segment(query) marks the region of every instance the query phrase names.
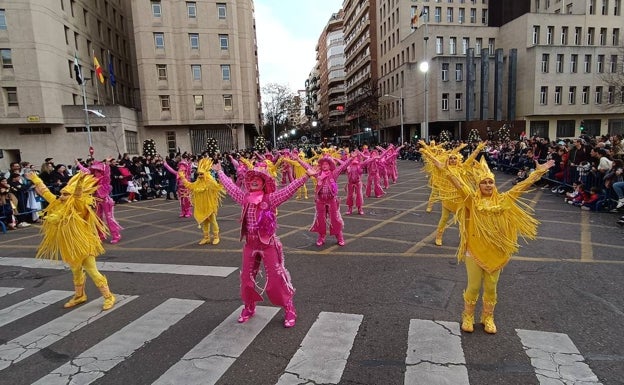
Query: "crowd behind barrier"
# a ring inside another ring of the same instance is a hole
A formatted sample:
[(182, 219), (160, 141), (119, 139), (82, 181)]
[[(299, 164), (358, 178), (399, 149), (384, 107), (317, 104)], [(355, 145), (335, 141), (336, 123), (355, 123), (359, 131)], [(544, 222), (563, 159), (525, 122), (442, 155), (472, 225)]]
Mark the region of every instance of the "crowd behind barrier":
[[(531, 137), (522, 137), (517, 140), (488, 140), (483, 154), (492, 169), (517, 176), (515, 182), (522, 180), (534, 169), (536, 161), (541, 163), (551, 159), (557, 163), (539, 183), (540, 187), (564, 196), (567, 203), (570, 194), (580, 198), (574, 204), (593, 211), (611, 211), (624, 210), (624, 151), (621, 135), (591, 138), (587, 137), (552, 141), (547, 138)], [(22, 174), (27, 171), (36, 171), (52, 193), (59, 194), (77, 167), (70, 164), (54, 164), (53, 158), (46, 158), (39, 169), (29, 162), (12, 162), (8, 173), (0, 172), (0, 225), (2, 232), (40, 222), (40, 213), (47, 203), (36, 194), (31, 184)], [(195, 166), (199, 158), (207, 154), (194, 155), (187, 152), (163, 157), (159, 155), (131, 157), (127, 154), (107, 160), (110, 166), (112, 191), (111, 196), (116, 203), (123, 203), (160, 198), (176, 199), (177, 176), (167, 171), (163, 165), (165, 162), (175, 170), (179, 161), (184, 157)], [(214, 160), (221, 162), (224, 172), (232, 178), (236, 178), (236, 171), (228, 156), (251, 158), (255, 157), (252, 149), (215, 154)], [(399, 152), (402, 160), (422, 161), (418, 143), (405, 143)], [(472, 151), (477, 143), (468, 143), (461, 151), (465, 159)], [(320, 148), (313, 146), (307, 146), (301, 149), (310, 158)], [(346, 151), (362, 148), (354, 143), (345, 143)], [(454, 141), (443, 144), (449, 148), (457, 147), (464, 142)], [(88, 168), (93, 158), (75, 160)]]

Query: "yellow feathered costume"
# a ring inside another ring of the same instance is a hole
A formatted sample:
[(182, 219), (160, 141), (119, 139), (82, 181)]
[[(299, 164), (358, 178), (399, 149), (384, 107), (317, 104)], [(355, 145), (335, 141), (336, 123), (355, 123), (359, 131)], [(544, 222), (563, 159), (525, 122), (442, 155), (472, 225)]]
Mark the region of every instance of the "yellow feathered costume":
[[(36, 254), (36, 258), (55, 260), (61, 259), (71, 267), (76, 267), (81, 265), (84, 259), (91, 256), (95, 257), (105, 252), (102, 242), (99, 236), (100, 233), (108, 234), (108, 229), (96, 213), (96, 198), (92, 195), (97, 189), (97, 180), (91, 175), (80, 173), (70, 179), (66, 187), (61, 190), (61, 197), (57, 197), (46, 188), (40, 188), (40, 194), (49, 204), (44, 210), (44, 219), (42, 229), (43, 238)], [(38, 176), (33, 175), (31, 179), (35, 186), (45, 186)]]

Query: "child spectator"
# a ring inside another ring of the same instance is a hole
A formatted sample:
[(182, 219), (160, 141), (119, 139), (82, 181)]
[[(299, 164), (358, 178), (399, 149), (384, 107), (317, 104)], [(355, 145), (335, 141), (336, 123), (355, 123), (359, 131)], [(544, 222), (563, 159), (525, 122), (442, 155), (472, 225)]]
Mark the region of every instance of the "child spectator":
[(569, 198), (566, 198), (566, 202), (573, 205), (577, 206), (581, 206), (583, 201), (585, 200), (587, 196), (588, 196), (583, 184), (582, 183), (578, 183), (577, 182), (575, 191), (576, 193), (573, 197)]
[(145, 181), (142, 184), (142, 188), (140, 191), (141, 200), (151, 200), (155, 198), (156, 198), (156, 192), (151, 186), (150, 188), (149, 182)]
[(525, 166), (519, 170), (515, 179), (512, 183), (514, 185), (524, 180), (528, 177), (529, 171), (529, 167), (527, 166)]
[(589, 194), (587, 195), (581, 203), (581, 209), (586, 210), (596, 211), (598, 210), (597, 205), (600, 199), (600, 192), (599, 188), (594, 186), (595, 187), (591, 187)]

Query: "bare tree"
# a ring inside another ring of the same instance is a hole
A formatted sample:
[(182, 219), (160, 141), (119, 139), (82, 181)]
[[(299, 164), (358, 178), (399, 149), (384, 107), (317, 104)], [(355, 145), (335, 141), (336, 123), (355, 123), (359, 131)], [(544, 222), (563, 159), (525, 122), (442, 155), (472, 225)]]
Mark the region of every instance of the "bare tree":
[(289, 110), (290, 112), (294, 106), (296, 108), (296, 94), (286, 86), (276, 83), (270, 83), (263, 87), (262, 88), (262, 95), (264, 111), (264, 133), (270, 133), (269, 137), (273, 138), (273, 129), (272, 125), (275, 124), (275, 130), (278, 131), (278, 127), (283, 127), (287, 123)]
[(624, 63), (616, 59), (624, 57), (624, 47), (618, 47), (617, 55), (610, 56), (615, 59), (606, 70), (604, 73), (600, 74), (600, 79), (606, 84), (608, 98), (607, 102), (602, 104), (602, 107), (609, 110), (614, 109), (621, 111), (624, 106)]

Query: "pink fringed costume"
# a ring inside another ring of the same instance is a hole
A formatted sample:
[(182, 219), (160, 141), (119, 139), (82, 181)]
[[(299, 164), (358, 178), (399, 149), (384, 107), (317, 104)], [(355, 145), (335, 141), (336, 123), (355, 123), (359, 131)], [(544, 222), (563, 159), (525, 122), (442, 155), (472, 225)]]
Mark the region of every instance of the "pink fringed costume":
[(175, 170), (165, 162), (163, 162), (163, 166), (171, 173), (177, 175), (177, 193), (179, 201), (180, 207), (180, 212), (179, 217), (191, 217), (192, 213), (191, 212), (192, 203), (191, 202), (191, 192), (180, 180), (179, 172), (183, 172), (186, 178), (186, 180), (191, 181), (192, 170), (191, 163), (183, 159), (178, 164), (178, 171)]
[(372, 192), (374, 192), (376, 198), (382, 197), (385, 193), (382, 188), (380, 182), (380, 176), (379, 172), (380, 168), (384, 166), (378, 152), (375, 150), (373, 150), (370, 157), (363, 162), (364, 167), (366, 167), (368, 173), (366, 189), (365, 193), (366, 197), (370, 197)]
[[(310, 229), (310, 231), (319, 233), (317, 244), (319, 246), (324, 245), (327, 229), (327, 218), (329, 217), (329, 222), (330, 235), (336, 236), (339, 245), (343, 247), (345, 243), (343, 235), (344, 222), (340, 214), (337, 179), (340, 175), (351, 163), (354, 158), (350, 158), (337, 167), (332, 157), (325, 155), (318, 160), (318, 167), (321, 169), (315, 177), (317, 181), (315, 189), (315, 201), (316, 211), (314, 221)], [(301, 161), (302, 165), (307, 168), (312, 167)]]
[[(97, 189), (94, 194), (97, 204), (96, 213), (102, 221), (108, 228), (111, 236), (111, 244), (118, 243), (121, 238), (121, 231), (123, 229), (114, 217), (114, 202), (110, 195), (112, 190), (110, 166), (105, 162), (94, 161), (90, 167), (86, 168), (77, 162), (78, 168), (84, 173), (93, 175), (97, 181)], [(99, 235), (102, 240), (107, 236), (101, 231)]]
[(242, 206), (241, 221), (241, 240), (245, 237), (245, 244), (243, 248), (242, 265), (240, 276), (241, 284), (240, 288), (241, 298), (244, 304), (244, 308), (238, 320), (241, 323), (245, 322), (255, 314), (256, 302), (264, 300), (256, 290), (256, 278), (262, 260), (267, 277), (266, 282), (266, 292), (269, 299), (273, 304), (284, 308), (285, 314), (284, 327), (294, 327), (296, 319), (296, 313), (293, 301), (295, 290), (291, 282), (290, 274), (285, 267), (282, 245), (276, 234), (277, 225), (276, 208), (294, 195), (307, 179), (307, 175), (294, 181), (284, 188), (277, 190), (275, 180), (262, 169), (258, 168), (248, 170), (246, 175), (247, 191), (243, 191), (227, 176), (221, 171), (220, 166), (215, 166), (219, 179), (232, 199)]
[(355, 204), (359, 215), (364, 215), (363, 207), (363, 185), (362, 180), (363, 168), (361, 162), (356, 155), (351, 162), (346, 171), (347, 179), (347, 184), (346, 188), (347, 194), (346, 202), (348, 209), (346, 213), (347, 215), (351, 215), (353, 207)]

